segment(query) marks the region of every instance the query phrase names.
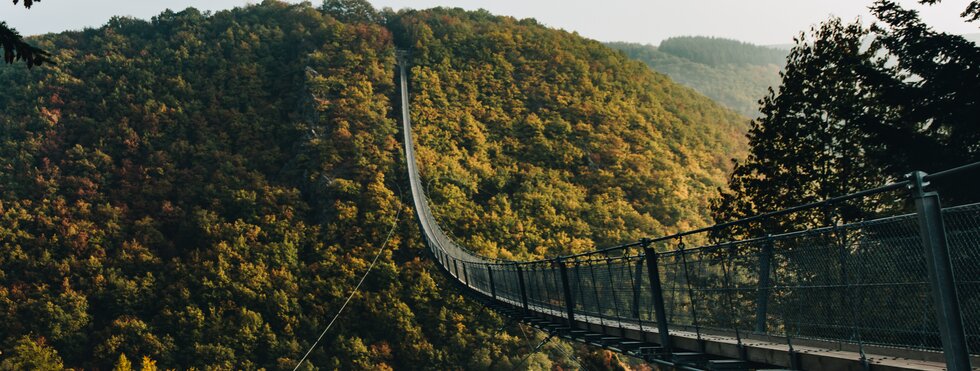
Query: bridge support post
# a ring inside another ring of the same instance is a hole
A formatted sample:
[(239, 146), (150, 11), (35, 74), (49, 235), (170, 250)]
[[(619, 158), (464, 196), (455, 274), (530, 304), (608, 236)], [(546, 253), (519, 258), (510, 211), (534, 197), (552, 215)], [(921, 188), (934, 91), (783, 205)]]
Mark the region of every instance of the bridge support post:
[(568, 270), (564, 260), (560, 258), (556, 260), (560, 273), (560, 278), (562, 282), (564, 300), (570, 329), (574, 328), (574, 300), (568, 276)]
[(912, 186), (912, 195), (916, 208), (921, 242), (924, 249), (933, 298), (936, 310), (936, 315), (948, 371), (966, 371), (971, 369), (969, 355), (955, 283), (938, 192), (925, 192), (924, 187), (929, 185), (923, 178), (927, 175), (921, 171), (909, 174)]
[[(642, 325), (643, 321), (641, 315), (640, 303), (641, 295), (641, 284), (637, 283), (633, 285), (633, 297), (631, 311), (632, 317), (637, 319), (642, 332)], [(642, 269), (644, 264), (643, 260), (637, 260), (635, 270), (632, 281), (637, 281), (642, 279)]]
[(468, 287), (470, 287), (469, 280), (469, 278), (467, 274), (466, 266), (466, 262), (463, 262), (460, 264), (462, 268), (462, 280), (464, 284)]
[(459, 280), (459, 272), (458, 261), (454, 258), (452, 258), (453, 266), (453, 274), (456, 279)]
[(767, 332), (767, 323), (768, 301), (770, 293), (771, 283), (771, 263), (773, 251), (773, 241), (770, 235), (766, 239), (763, 243), (762, 248), (759, 254), (759, 270), (756, 307), (756, 318), (755, 333), (763, 334)]
[(642, 243), (647, 266), (648, 276), (652, 293), (652, 299), (654, 306), (658, 331), (660, 339), (660, 345), (663, 349), (664, 355), (669, 355), (671, 351), (669, 330), (666, 315), (662, 285), (659, 272), (658, 259), (658, 255), (650, 246), (652, 242), (648, 239), (642, 239)]
[(487, 273), (488, 275), (489, 287), (492, 299), (496, 299), (497, 298), (496, 293), (492, 267), (490, 264), (486, 264)]
[(520, 289), (521, 301), (524, 311), (527, 312), (529, 308), (528, 307), (528, 301), (526, 287), (523, 272), (519, 264), (515, 263), (514, 266), (517, 273), (519, 287)]

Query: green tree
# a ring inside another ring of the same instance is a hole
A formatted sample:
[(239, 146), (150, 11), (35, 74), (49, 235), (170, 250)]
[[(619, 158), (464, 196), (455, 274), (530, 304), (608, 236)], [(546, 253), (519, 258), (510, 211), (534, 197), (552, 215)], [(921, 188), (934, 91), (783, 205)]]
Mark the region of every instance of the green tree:
[(341, 21), (347, 23), (377, 23), (383, 21), (379, 12), (366, 0), (325, 0), (320, 9)]
[[(921, 20), (916, 11), (903, 8), (892, 0), (876, 1), (871, 10), (882, 22), (872, 28), (875, 46), (885, 51), (894, 64), (869, 73), (868, 88), (880, 91), (885, 105), (889, 106), (890, 114), (882, 116), (879, 122), (866, 128), (873, 142), (871, 154), (888, 173), (896, 176), (912, 170), (935, 171), (980, 160), (980, 99), (976, 93), (980, 88), (980, 47), (960, 36), (935, 31)], [(980, 174), (965, 174), (961, 182), (938, 184), (948, 199), (975, 199), (973, 189), (980, 179)], [(974, 0), (962, 15), (970, 21), (975, 21), (980, 7)], [(922, 4), (935, 2), (924, 0)]]
[[(779, 90), (763, 100), (762, 117), (754, 122), (749, 134), (751, 155), (736, 166), (729, 183), (731, 192), (722, 196), (714, 206), (716, 220), (730, 220), (875, 187), (914, 170), (935, 171), (980, 160), (980, 124), (980, 101), (975, 93), (980, 90), (980, 48), (959, 36), (936, 32), (920, 20), (916, 11), (902, 8), (892, 1), (881, 0), (872, 5), (872, 12), (883, 22), (866, 29), (858, 23), (843, 26), (838, 18), (824, 22), (808, 42), (804, 34), (790, 53)], [(819, 210), (796, 214), (781, 227), (790, 229), (859, 219), (876, 208), (869, 207), (876, 200), (865, 198), (863, 204), (854, 202), (827, 214)], [(972, 189), (980, 175), (963, 175), (960, 182), (938, 184), (945, 198), (960, 202), (977, 199)], [(861, 42), (868, 38), (875, 40), (867, 47)], [(971, 20), (969, 8), (963, 15)]]
[(128, 359), (124, 353), (120, 353), (119, 357), (114, 366), (112, 371), (132, 371), (132, 363)]
[[(725, 193), (714, 207), (716, 220), (730, 220), (820, 200), (864, 189), (881, 179), (880, 169), (866, 159), (867, 127), (884, 115), (876, 91), (865, 89), (861, 72), (880, 67), (872, 60), (875, 50), (862, 48), (862, 41), (869, 33), (860, 23), (844, 24), (836, 17), (813, 29), (811, 36), (802, 33), (797, 39), (797, 44), (790, 52), (778, 91), (770, 89), (769, 95), (762, 100), (761, 117), (753, 122), (748, 135), (751, 151), (746, 159), (737, 163), (729, 183), (730, 193)], [(859, 215), (835, 213), (827, 215), (817, 212), (796, 214), (785, 226), (767, 225), (768, 228), (794, 229), (803, 226), (815, 226), (856, 219)], [(862, 210), (856, 206), (848, 210)]]
[(7, 370), (27, 370), (50, 371), (59, 371), (64, 369), (62, 360), (59, 356), (57, 351), (48, 345), (42, 338), (36, 340), (24, 335), (14, 345), (12, 352), (6, 356), (0, 365), (0, 369)]

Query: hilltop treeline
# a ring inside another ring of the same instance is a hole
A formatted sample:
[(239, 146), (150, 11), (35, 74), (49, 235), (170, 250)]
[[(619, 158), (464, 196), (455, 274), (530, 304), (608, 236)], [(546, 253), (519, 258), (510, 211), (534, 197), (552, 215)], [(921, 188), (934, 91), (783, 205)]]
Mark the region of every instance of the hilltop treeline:
[(721, 38), (697, 36), (685, 36), (683, 37), (674, 37), (663, 40), (658, 47), (660, 51), (700, 63), (715, 66), (730, 64), (748, 64), (757, 65), (782, 64), (787, 54), (785, 50), (752, 44), (729, 39)]
[[(101, 28), (40, 37), (32, 41), (51, 53), (56, 65), (29, 70), (15, 64), (0, 67), (0, 209), (0, 369), (124, 369), (138, 366), (185, 369), (291, 369), (327, 324), (394, 226), (387, 251), (341, 318), (311, 354), (306, 369), (513, 369), (529, 351), (521, 331), (477, 307), (462, 300), (422, 255), (423, 246), (409, 210), (395, 111), (395, 45), (412, 49), (413, 110), (423, 171), (441, 217), (472, 245), (494, 256), (535, 257), (562, 251), (578, 251), (647, 234), (706, 224), (706, 201), (724, 181), (730, 155), (744, 150), (745, 123), (731, 112), (598, 44), (530, 22), (459, 10), (377, 12), (364, 2), (331, 0), (319, 7), (273, 1), (209, 15), (193, 9), (163, 13), (149, 21), (117, 17)], [(524, 361), (522, 367), (605, 368), (616, 362), (598, 353), (571, 357), (569, 345), (553, 342)]]
[(465, 12), (455, 8), (400, 14), (397, 32), (412, 49), (412, 106), (421, 170), (429, 185), (435, 212), (452, 233), (482, 254), (494, 257), (524, 259), (588, 250), (646, 236), (709, 223), (705, 196), (727, 176), (730, 155), (742, 151), (740, 138), (745, 122), (735, 113), (598, 43), (567, 33), (546, 29), (533, 21), (494, 17), (484, 12)]
[[(631, 58), (641, 61), (652, 69), (669, 77), (676, 82), (688, 86), (747, 117), (757, 117), (759, 113), (759, 100), (767, 94), (770, 87), (777, 87), (780, 80), (780, 71), (784, 63), (786, 51), (782, 51), (778, 56), (772, 53), (771, 49), (729, 40), (697, 37), (670, 39), (678, 43), (687, 44), (689, 49), (697, 50), (705, 56), (691, 60), (682, 54), (673, 54), (666, 49), (648, 45), (629, 43), (606, 43), (609, 47), (622, 51)], [(737, 57), (739, 55), (756, 53), (758, 49), (764, 49), (771, 56), (754, 60)], [(710, 47), (719, 42), (730, 47), (718, 49)], [(715, 60), (719, 63), (706, 63), (700, 61), (707, 59)]]

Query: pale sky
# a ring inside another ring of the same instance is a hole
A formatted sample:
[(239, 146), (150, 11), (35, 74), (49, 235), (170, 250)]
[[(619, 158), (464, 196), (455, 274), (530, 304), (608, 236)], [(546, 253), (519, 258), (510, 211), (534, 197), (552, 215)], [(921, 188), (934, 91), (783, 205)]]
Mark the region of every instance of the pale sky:
[[(534, 18), (548, 26), (577, 32), (583, 36), (603, 41), (626, 41), (657, 44), (666, 37), (692, 35), (725, 37), (765, 45), (791, 43), (793, 36), (834, 14), (850, 21), (860, 16), (865, 22), (874, 21), (866, 9), (872, 0), (603, 0), (377, 0), (369, 0), (377, 8), (390, 7), (395, 9), (408, 8), (423, 9), (438, 6), (458, 7), (472, 9), (484, 8), (495, 14), (524, 18)], [(192, 6), (202, 10), (220, 10), (251, 3), (246, 0), (47, 0), (37, 3), (29, 10), (5, 0), (0, 3), (0, 19), (27, 35), (102, 26), (113, 14), (148, 19), (167, 8), (179, 10)], [(938, 30), (960, 34), (980, 32), (980, 22), (965, 23), (958, 16), (970, 0), (946, 0), (935, 6), (917, 6), (913, 0), (899, 0), (921, 11), (923, 18)]]

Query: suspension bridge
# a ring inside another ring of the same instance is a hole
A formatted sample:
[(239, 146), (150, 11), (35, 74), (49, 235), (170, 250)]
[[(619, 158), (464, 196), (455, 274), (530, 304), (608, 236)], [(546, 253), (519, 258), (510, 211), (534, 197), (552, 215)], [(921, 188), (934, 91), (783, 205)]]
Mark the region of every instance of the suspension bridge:
[[(665, 367), (686, 370), (739, 370), (762, 369), (826, 370), (968, 370), (980, 360), (980, 203), (941, 208), (938, 193), (929, 189), (930, 182), (955, 180), (955, 174), (980, 169), (978, 163), (934, 174), (912, 173), (907, 179), (852, 194), (660, 238), (646, 239), (596, 251), (535, 261), (506, 261), (481, 257), (452, 240), (438, 224), (430, 208), (416, 163), (409, 110), (408, 80), (405, 55), (398, 54), (405, 153), (416, 217), (433, 258), (447, 275), (468, 296), (513, 319), (533, 325), (551, 335), (634, 356)], [(910, 212), (796, 231), (776, 231), (771, 221), (790, 215), (825, 210), (867, 198), (909, 200), (916, 207)], [(754, 227), (763, 231), (751, 237), (724, 232)]]

